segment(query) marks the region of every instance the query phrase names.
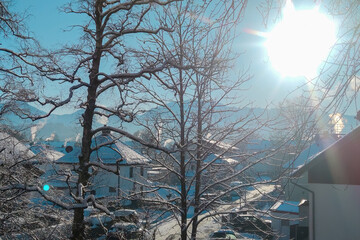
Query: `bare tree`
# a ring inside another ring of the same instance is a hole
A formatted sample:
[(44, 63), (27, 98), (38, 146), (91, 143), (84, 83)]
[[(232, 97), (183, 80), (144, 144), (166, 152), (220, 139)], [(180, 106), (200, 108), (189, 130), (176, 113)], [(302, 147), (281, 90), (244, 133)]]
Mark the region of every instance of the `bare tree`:
[[(0, 135), (0, 165), (1, 205), (0, 203), (1, 220), (0, 235), (6, 239), (14, 238), (15, 233), (22, 233), (21, 237), (26, 237), (33, 238), (37, 235), (32, 231), (35, 224), (39, 228), (50, 225), (49, 220), (50, 212), (55, 213), (46, 207), (40, 208), (38, 204), (30, 201), (31, 194), (25, 190), (15, 186), (31, 185), (36, 183), (42, 171), (32, 165), (37, 157), (24, 145), (26, 138), (23, 133), (24, 128), (14, 129), (9, 126), (4, 125), (4, 116), (17, 109), (18, 105), (13, 96), (6, 91), (1, 91), (0, 100), (0, 120), (2, 121)], [(22, 61), (23, 54), (22, 50), (31, 45), (36, 45), (36, 41), (29, 36), (23, 24), (23, 19), (20, 14), (16, 14), (10, 10), (10, 2), (6, 1), (0, 1), (0, 34), (1, 38), (0, 45), (0, 77), (1, 79), (0, 88), (4, 88), (9, 87), (10, 92), (15, 85), (14, 79), (28, 80), (29, 76), (27, 72), (26, 67), (22, 68), (18, 63)], [(7, 46), (12, 42), (23, 43), (18, 49), (11, 49)], [(19, 95), (26, 94), (21, 89), (16, 89), (13, 95)], [(14, 186), (11, 188), (6, 188), (9, 186)]]
[[(54, 208), (53, 205), (45, 201), (38, 192), (42, 186), (44, 179), (40, 179), (43, 172), (40, 165), (46, 164), (46, 159), (36, 155), (27, 147), (25, 139), (18, 140), (14, 136), (18, 135), (18, 133), (11, 131), (13, 133), (0, 132), (0, 186), (1, 196), (0, 211), (1, 215), (0, 222), (0, 234), (3, 239), (24, 238), (34, 239), (57, 238), (67, 237), (64, 234), (66, 226), (64, 224), (68, 215), (63, 213), (61, 214), (59, 209)], [(33, 187), (39, 185), (39, 188)]]
[[(259, 130), (266, 126), (270, 127), (272, 120), (266, 117), (266, 112), (255, 113), (238, 97), (242, 86), (249, 78), (245, 73), (241, 73), (234, 79), (229, 78), (228, 74), (234, 60), (237, 56), (231, 48), (236, 35), (234, 31), (247, 2), (233, 2), (211, 1), (200, 6), (195, 2), (189, 1), (175, 4), (166, 8), (165, 15), (159, 14), (159, 20), (166, 25), (176, 26), (173, 32), (163, 32), (149, 39), (156, 47), (143, 49), (155, 59), (162, 55), (171, 64), (161, 72), (153, 75), (156, 81), (138, 82), (138, 90), (133, 93), (136, 101), (142, 101), (155, 108), (137, 123), (145, 128), (144, 139), (158, 146), (158, 151), (148, 154), (158, 166), (165, 170), (165, 176), (171, 176), (176, 180), (164, 182), (164, 174), (158, 177), (158, 184), (146, 186), (151, 193), (161, 189), (166, 190), (167, 195), (144, 199), (144, 201), (166, 205), (177, 221), (180, 228), (181, 239), (187, 239), (190, 230), (192, 240), (197, 238), (198, 225), (207, 218), (221, 214), (217, 211), (205, 216), (204, 212), (213, 208), (232, 192), (262, 183), (274, 182), (278, 180), (262, 181), (248, 180), (245, 176), (250, 175), (252, 169), (265, 161), (275, 153), (269, 149), (262, 149), (257, 152), (249, 152), (246, 147)], [(240, 179), (245, 181), (235, 186), (229, 184)], [(190, 213), (190, 208), (194, 208), (194, 214)], [(246, 149), (239, 150), (242, 144)]]
[[(29, 118), (34, 121), (48, 117), (56, 110), (71, 104), (84, 110), (80, 123), (83, 130), (79, 160), (73, 172), (60, 172), (67, 180), (76, 182), (75, 191), (70, 185), (67, 202), (57, 198), (56, 191), (44, 193), (39, 185), (29, 185), (22, 182), (5, 184), (1, 191), (21, 190), (37, 192), (45, 199), (67, 210), (73, 210), (72, 239), (86, 239), (84, 209), (91, 205), (108, 213), (108, 209), (100, 203), (91, 192), (90, 183), (93, 173), (92, 169), (100, 168), (110, 170), (100, 162), (90, 162), (90, 154), (110, 144), (94, 147), (93, 140), (98, 132), (110, 130), (136, 141), (153, 150), (152, 155), (155, 161), (177, 178), (180, 188), (166, 184), (148, 185), (142, 183), (148, 193), (155, 193), (157, 189), (166, 189), (174, 194), (167, 199), (161, 198), (143, 200), (166, 204), (173, 211), (181, 229), (181, 239), (187, 239), (188, 231), (192, 226), (191, 238), (196, 239), (198, 224), (207, 217), (200, 215), (231, 192), (252, 185), (276, 181), (246, 181), (234, 187), (228, 184), (233, 180), (238, 180), (252, 168), (275, 154), (273, 150), (256, 152), (240, 151), (240, 145), (246, 145), (258, 130), (271, 122), (264, 112), (258, 114), (248, 110), (237, 92), (249, 78), (243, 72), (232, 81), (227, 81), (233, 60), (238, 56), (232, 52), (232, 44), (236, 34), (235, 28), (242, 17), (247, 1), (198, 1), (154, 0), (122, 1), (98, 0), (84, 0), (70, 3), (63, 8), (66, 13), (82, 15), (87, 22), (73, 26), (80, 29), (82, 36), (77, 43), (70, 44), (58, 49), (47, 50), (40, 48), (37, 42), (20, 31), (21, 22), (12, 16), (3, 1), (0, 2), (0, 33), (21, 40), (16, 50), (9, 47), (0, 48), (1, 56), (0, 74), (4, 80), (0, 84), (2, 99), (16, 100), (40, 105), (49, 109), (44, 115), (35, 115), (18, 107), (17, 114), (23, 118)], [(121, 123), (133, 121), (143, 103), (159, 107), (160, 113), (148, 120), (149, 125), (144, 122), (139, 122), (152, 136), (152, 142), (127, 132)], [(94, 120), (96, 116), (117, 119), (115, 125), (97, 127)], [(234, 158), (235, 164), (217, 164), (224, 158)], [(48, 86), (57, 86), (62, 93), (47, 92)], [(217, 194), (204, 202), (200, 199), (215, 190)], [(190, 220), (186, 219), (191, 204), (194, 208), (194, 213)], [(215, 158), (208, 157), (216, 151)], [(235, 171), (236, 165), (243, 165)], [(173, 145), (164, 145), (165, 141)]]
[[(24, 81), (29, 80), (30, 76), (27, 70), (27, 67), (20, 64), (28, 62), (24, 58), (27, 52), (23, 49), (36, 46), (37, 42), (29, 35), (23, 22), (25, 15), (17, 14), (9, 10), (10, 1), (0, 1), (0, 34), (1, 38), (0, 47), (0, 56), (1, 62), (0, 67), (1, 89), (6, 89), (6, 91), (1, 91), (1, 107), (0, 114), (2, 115), (10, 111), (15, 105), (14, 100), (17, 100), (12, 96), (21, 95), (26, 95), (27, 91), (21, 88), (15, 89), (15, 79), (20, 79)], [(14, 43), (14, 42), (18, 44), (12, 44), (19, 47), (13, 48), (9, 47), (10, 43)], [(8, 91), (13, 91), (13, 94), (9, 94)]]
[[(151, 64), (137, 51), (138, 47), (131, 44), (129, 39), (136, 40), (138, 45), (142, 43), (140, 38), (148, 34), (157, 34), (162, 31), (172, 30), (166, 26), (162, 26), (152, 18), (152, 13), (155, 9), (159, 11), (164, 6), (170, 4), (174, 0), (160, 1), (155, 0), (143, 1), (107, 1), (103, 0), (93, 1), (88, 0), (71, 3), (64, 7), (65, 12), (71, 14), (79, 14), (88, 19), (86, 25), (75, 25), (84, 33), (79, 42), (64, 47), (58, 50), (47, 51), (35, 46), (28, 46), (21, 42), (19, 51), (2, 48), (3, 57), (10, 60), (1, 70), (5, 80), (1, 85), (1, 92), (10, 98), (26, 102), (35, 103), (50, 109), (46, 114), (35, 116), (31, 113), (24, 111), (17, 112), (21, 117), (33, 119), (33, 121), (47, 117), (57, 109), (77, 100), (77, 107), (84, 109), (81, 121), (81, 125), (83, 129), (81, 151), (77, 168), (77, 192), (71, 195), (73, 200), (69, 203), (65, 203), (43, 194), (46, 199), (68, 210), (74, 209), (74, 215), (72, 233), (72, 239), (85, 239), (84, 208), (88, 207), (88, 202), (93, 202), (93, 206), (107, 210), (96, 204), (94, 196), (88, 193), (88, 187), (90, 176), (89, 168), (92, 166), (89, 159), (92, 151), (91, 145), (93, 136), (103, 129), (94, 129), (93, 123), (95, 115), (110, 117), (115, 115), (122, 121), (132, 121), (134, 108), (125, 101), (127, 93), (126, 87), (137, 78), (149, 78), (154, 73), (163, 69), (169, 64), (161, 58)], [(17, 23), (9, 12), (3, 2), (1, 2), (1, 27), (14, 35), (23, 39), (27, 39), (26, 35), (19, 35)], [(68, 93), (61, 96), (45, 91), (49, 82), (60, 85), (60, 89), (64, 89)], [(24, 190), (41, 192), (41, 188), (22, 185), (17, 187)], [(108, 94), (113, 90), (117, 91), (117, 95), (112, 96), (113, 103), (107, 104)], [(105, 61), (112, 62), (111, 66), (105, 66)], [(119, 128), (118, 132), (126, 134)], [(139, 36), (138, 41), (135, 36)]]

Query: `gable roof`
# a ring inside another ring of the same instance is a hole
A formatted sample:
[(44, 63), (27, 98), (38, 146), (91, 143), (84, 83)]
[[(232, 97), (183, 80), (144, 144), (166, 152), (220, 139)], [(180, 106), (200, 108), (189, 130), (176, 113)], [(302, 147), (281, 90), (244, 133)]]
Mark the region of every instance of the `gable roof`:
[(210, 163), (208, 162), (214, 161), (215, 164), (227, 163), (228, 164), (236, 164), (240, 162), (230, 157), (222, 156), (218, 154), (212, 153), (210, 153), (204, 160), (205, 163)]
[(3, 161), (12, 161), (10, 162), (20, 161), (28, 159), (29, 160), (34, 159), (35, 155), (27, 146), (22, 143), (17, 139), (4, 132), (0, 132), (0, 162)]
[[(94, 138), (93, 141), (92, 147), (94, 150), (97, 146), (99, 148), (92, 153), (90, 157), (90, 161), (100, 161), (105, 164), (113, 165), (117, 163), (121, 165), (141, 165), (150, 163), (150, 160), (139, 154), (110, 134), (102, 134)], [(55, 162), (59, 163), (78, 164), (78, 157), (81, 152), (81, 148), (74, 148), (72, 152), (66, 154)]]
[(218, 150), (227, 151), (233, 151), (240, 150), (237, 147), (232, 145), (233, 144), (222, 142), (224, 141), (216, 141), (218, 140), (204, 138), (203, 141), (204, 143), (208, 145), (208, 147), (215, 148)]
[(51, 147), (52, 146), (45, 145), (41, 144), (43, 145), (34, 145), (29, 148), (36, 154), (42, 158), (46, 158), (44, 159), (47, 160), (51, 162), (53, 162), (57, 160), (65, 155), (64, 153), (56, 150)]
[(96, 137), (93, 142), (94, 142), (93, 147), (105, 145), (96, 151), (95, 154), (92, 154), (92, 158), (99, 159), (105, 163), (110, 164), (116, 164), (116, 162), (122, 159), (121, 164), (135, 165), (138, 164), (146, 164), (150, 162), (150, 160), (139, 154), (127, 146), (110, 134), (103, 134)]
[(318, 154), (331, 145), (336, 142), (337, 139), (330, 135), (324, 135), (322, 136), (317, 138), (314, 143), (313, 143), (299, 154), (295, 160), (291, 160), (287, 162), (283, 165), (283, 168), (287, 169), (288, 168), (298, 168), (307, 163)]
[(280, 213), (285, 213), (298, 215), (299, 213), (299, 202), (291, 201), (287, 201), (281, 200), (277, 202), (270, 208), (270, 211)]
[(309, 173), (309, 183), (324, 183), (343, 184), (360, 185), (360, 174), (359, 176), (360, 168), (360, 126), (318, 154), (307, 163), (303, 165), (293, 172), (292, 176), (298, 177), (307, 172)]

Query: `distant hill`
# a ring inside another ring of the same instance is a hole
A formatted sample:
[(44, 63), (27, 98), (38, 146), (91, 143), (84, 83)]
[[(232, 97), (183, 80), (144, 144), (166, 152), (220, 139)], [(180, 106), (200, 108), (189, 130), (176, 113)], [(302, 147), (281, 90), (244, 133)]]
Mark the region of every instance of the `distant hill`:
[[(43, 140), (49, 138), (53, 138), (62, 141), (68, 138), (73, 138), (74, 141), (76, 137), (82, 130), (79, 123), (79, 119), (82, 112), (78, 111), (71, 114), (60, 115), (54, 114), (51, 115), (47, 118), (34, 121), (30, 119), (25, 119), (21, 117), (21, 111), (17, 111), (17, 115), (11, 112), (4, 114), (0, 120), (0, 124), (6, 125), (15, 130), (20, 130), (31, 141), (33, 137), (36, 141)], [(46, 113), (30, 105), (25, 103), (20, 103), (19, 108), (32, 115), (42, 115)], [(0, 109), (2, 106), (0, 104)]]
[[(82, 129), (80, 123), (80, 119), (83, 112), (81, 109), (71, 114), (58, 115), (53, 113), (50, 117), (33, 122), (28, 119), (23, 119), (13, 113), (7, 114), (0, 119), (0, 124), (3, 124), (15, 129), (25, 129), (21, 132), (31, 140), (33, 138), (37, 141), (52, 140), (64, 142), (65, 140), (70, 141), (80, 140)], [(222, 124), (233, 121), (241, 117), (247, 116), (250, 112), (254, 116), (260, 116), (260, 119), (277, 119), (279, 114), (279, 109), (271, 109), (265, 110), (261, 108), (243, 108), (230, 114), (226, 121), (223, 121)], [(115, 117), (111, 117), (106, 124), (110, 126), (121, 127), (132, 134), (141, 129), (142, 128), (134, 123), (122, 123)], [(137, 116), (137, 121), (144, 123), (148, 120), (165, 112), (160, 106), (149, 110)], [(348, 133), (358, 125), (357, 120), (352, 116), (346, 115), (342, 117), (345, 127), (342, 133)], [(44, 112), (23, 102), (20, 107), (33, 114), (44, 114)], [(272, 129), (265, 127), (260, 133), (262, 138), (270, 138)], [(178, 106), (174, 103), (170, 103), (169, 105), (173, 112), (178, 112), (179, 110)], [(94, 120), (94, 127), (98, 127), (105, 124), (101, 121)], [(170, 114), (162, 114), (163, 119), (171, 119)], [(255, 122), (247, 126), (253, 128), (257, 127)], [(224, 113), (221, 113), (214, 117), (220, 117)], [(222, 110), (231, 110), (229, 109), (219, 109)], [(324, 120), (327, 122), (330, 120)]]

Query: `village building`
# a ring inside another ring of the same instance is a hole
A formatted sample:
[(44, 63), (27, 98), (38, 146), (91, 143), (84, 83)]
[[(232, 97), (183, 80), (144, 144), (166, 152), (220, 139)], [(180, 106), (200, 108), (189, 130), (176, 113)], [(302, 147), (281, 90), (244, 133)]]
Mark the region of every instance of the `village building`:
[[(134, 199), (137, 197), (132, 194), (138, 193), (142, 194), (147, 185), (147, 167), (150, 162), (150, 160), (139, 154), (126, 145), (109, 132), (105, 131), (93, 139), (92, 147), (93, 151), (90, 157), (90, 163), (92, 166), (90, 169), (92, 176), (90, 180), (91, 184), (88, 188), (91, 194), (94, 194), (96, 198), (121, 199), (123, 205), (131, 204), (132, 201), (125, 199)], [(71, 171), (73, 176), (78, 176), (75, 170), (78, 163), (81, 151), (80, 147), (68, 145), (64, 154), (59, 151), (55, 154), (55, 150), (50, 151), (45, 149), (43, 154), (58, 157), (44, 175), (48, 180), (48, 184), (55, 188), (64, 190), (65, 192), (76, 187), (76, 178), (66, 182), (66, 176), (58, 174), (58, 170), (67, 171)]]
[(302, 198), (308, 200), (308, 212), (307, 214), (310, 240), (319, 239), (360, 239), (360, 210), (359, 206), (360, 192), (360, 179), (359, 175), (360, 169), (360, 150), (359, 146), (360, 136), (360, 128), (357, 128), (316, 155), (292, 172), (291, 177), (291, 181), (295, 188), (300, 190), (303, 194), (297, 196), (299, 202)]

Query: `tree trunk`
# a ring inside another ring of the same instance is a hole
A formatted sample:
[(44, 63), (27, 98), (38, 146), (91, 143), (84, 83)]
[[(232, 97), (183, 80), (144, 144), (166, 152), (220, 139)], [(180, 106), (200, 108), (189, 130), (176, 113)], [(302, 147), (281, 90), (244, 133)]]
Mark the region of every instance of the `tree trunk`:
[[(185, 125), (185, 117), (184, 100), (184, 96), (183, 73), (180, 69), (179, 76), (179, 96), (180, 118), (180, 155), (180, 159), (181, 191), (181, 227), (181, 240), (187, 240), (187, 210), (188, 212), (187, 206), (186, 171), (186, 163), (185, 165), (186, 156)], [(183, 64), (182, 53), (183, 49), (181, 47), (180, 52), (180, 64)]]
[[(95, 4), (95, 13), (96, 33), (97, 39), (90, 72), (89, 77), (90, 86), (88, 87), (87, 100), (87, 105), (85, 111), (83, 115), (83, 134), (82, 139), (81, 154), (79, 157), (78, 181), (77, 184), (78, 187), (77, 192), (77, 197), (81, 199), (85, 197), (85, 191), (80, 191), (79, 186), (87, 186), (90, 177), (88, 164), (90, 160), (91, 149), (92, 135), (92, 128), (94, 113), (96, 107), (96, 103), (98, 83), (98, 79), (97, 74), (99, 73), (99, 69), (101, 60), (102, 42), (102, 33), (101, 26), (102, 22), (101, 18), (102, 8), (102, 1), (98, 0)], [(86, 238), (85, 233), (84, 212), (84, 208), (74, 209), (74, 216), (72, 228), (72, 239), (81, 240)]]
[(200, 171), (201, 167), (201, 155), (202, 133), (202, 118), (201, 114), (202, 102), (202, 97), (201, 86), (199, 86), (199, 81), (197, 81), (198, 102), (197, 117), (197, 137), (196, 158), (195, 189), (194, 210), (194, 216), (192, 220), (193, 220), (192, 227), (191, 239), (196, 239), (197, 230), (198, 224), (198, 218), (197, 214), (199, 213), (200, 199), (201, 179), (201, 175)]
[[(91, 151), (91, 140), (92, 136), (91, 134), (93, 119), (94, 112), (96, 99), (96, 88), (89, 88), (88, 93), (88, 105), (85, 112), (83, 116), (84, 123), (83, 130), (83, 136), (82, 141), (81, 154), (79, 157), (79, 166), (78, 179), (77, 186), (86, 186), (88, 182), (90, 176), (88, 172), (88, 168), (87, 163), (89, 163)], [(86, 239), (85, 234), (84, 213), (84, 208), (79, 208), (74, 210), (74, 216), (72, 230), (72, 239)], [(77, 190), (77, 198), (84, 198), (85, 192)]]

